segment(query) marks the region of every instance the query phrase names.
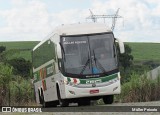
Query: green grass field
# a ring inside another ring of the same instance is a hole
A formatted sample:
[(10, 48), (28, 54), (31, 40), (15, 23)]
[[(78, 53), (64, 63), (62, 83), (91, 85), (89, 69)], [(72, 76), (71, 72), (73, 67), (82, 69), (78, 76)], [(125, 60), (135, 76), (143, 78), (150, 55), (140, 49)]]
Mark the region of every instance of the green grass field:
[(160, 61), (160, 43), (125, 43), (127, 44), (131, 47), (132, 51), (132, 55), (134, 56), (134, 60), (137, 61), (151, 60), (156, 61)]
[[(129, 42), (131, 43), (124, 43), (127, 44), (131, 47), (132, 51), (132, 55), (134, 56), (134, 60), (137, 61), (144, 61), (148, 60), (159, 61), (160, 63), (160, 43), (133, 43)], [(22, 42), (0, 42), (0, 46), (6, 46), (7, 50), (12, 49), (19, 49), (23, 50), (19, 53), (17, 53), (11, 57), (9, 58), (22, 57), (28, 60), (31, 60), (31, 50), (35, 45), (39, 43), (38, 41), (24, 41)]]
[(21, 41), (17, 42), (0, 42), (0, 46), (6, 46), (7, 50), (12, 49), (32, 49), (35, 45), (39, 43), (38, 41)]
[(38, 41), (21, 41), (19, 42), (0, 42), (0, 46), (6, 46), (6, 50), (14, 49), (18, 49), (22, 50), (18, 53), (16, 53), (10, 57), (8, 58), (10, 59), (18, 57), (22, 57), (28, 60), (31, 60), (31, 51), (35, 45), (39, 43)]

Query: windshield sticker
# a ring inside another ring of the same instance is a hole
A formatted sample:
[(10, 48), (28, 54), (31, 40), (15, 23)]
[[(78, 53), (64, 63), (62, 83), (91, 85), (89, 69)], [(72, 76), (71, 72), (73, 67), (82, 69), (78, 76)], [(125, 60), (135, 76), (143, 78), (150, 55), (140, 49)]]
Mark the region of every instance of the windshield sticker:
[(74, 41), (70, 41), (72, 42), (66, 42), (62, 43), (65, 45), (66, 44), (74, 44)]
[(75, 41), (75, 44), (86, 44), (86, 41)]
[(63, 42), (63, 44), (86, 44), (88, 42), (84, 41), (71, 41), (67, 42)]

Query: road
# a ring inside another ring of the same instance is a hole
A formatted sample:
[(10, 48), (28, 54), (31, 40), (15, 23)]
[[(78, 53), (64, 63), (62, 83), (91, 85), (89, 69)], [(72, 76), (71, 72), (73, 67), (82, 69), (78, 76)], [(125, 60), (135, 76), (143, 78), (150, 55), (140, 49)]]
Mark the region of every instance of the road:
[(62, 107), (50, 108), (46, 108), (42, 109), (42, 111), (51, 112), (49, 111), (56, 112), (133, 112), (131, 111), (144, 112), (148, 111), (151, 112), (155, 112), (159, 111), (160, 113), (160, 101), (153, 101), (151, 102), (142, 102), (138, 103), (140, 102), (134, 103), (114, 103), (110, 105), (98, 105), (84, 106), (78, 107), (75, 103), (75, 105), (73, 104), (69, 107)]
[[(48, 108), (42, 108), (42, 113), (31, 113), (34, 115), (41, 115), (45, 114), (50, 115), (109, 115), (107, 114), (116, 115), (118, 114), (123, 115), (142, 115), (160, 115), (160, 101), (153, 101), (151, 102), (145, 102), (127, 103), (114, 103), (110, 105), (95, 105), (79, 107), (78, 108), (77, 104), (71, 104), (71, 106), (69, 107), (60, 107), (52, 108), (54, 107)], [(7, 115), (11, 114), (16, 115), (18, 114), (16, 113), (2, 113), (2, 115)], [(21, 113), (20, 113), (17, 115), (21, 115)], [(45, 112), (47, 113), (44, 113)]]

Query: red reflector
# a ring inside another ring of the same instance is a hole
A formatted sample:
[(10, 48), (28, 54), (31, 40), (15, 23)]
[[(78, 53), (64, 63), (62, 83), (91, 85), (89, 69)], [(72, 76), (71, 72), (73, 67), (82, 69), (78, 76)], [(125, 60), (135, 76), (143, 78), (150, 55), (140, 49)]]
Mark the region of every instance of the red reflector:
[(90, 94), (99, 93), (99, 89), (95, 90), (90, 90)]
[(77, 79), (73, 78), (73, 82), (76, 84), (77, 83)]

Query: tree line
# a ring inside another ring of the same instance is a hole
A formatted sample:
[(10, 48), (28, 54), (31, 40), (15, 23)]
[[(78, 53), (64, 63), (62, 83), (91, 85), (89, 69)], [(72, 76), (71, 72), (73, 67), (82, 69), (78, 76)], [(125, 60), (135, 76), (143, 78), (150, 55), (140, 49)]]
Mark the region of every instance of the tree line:
[(9, 59), (7, 58), (15, 53), (19, 53), (20, 52), (16, 49), (12, 49), (7, 51), (5, 46), (0, 46), (0, 62), (5, 64), (6, 65), (13, 67), (13, 74), (15, 75), (19, 75), (25, 77), (30, 77), (31, 75), (31, 69), (32, 65), (30, 61), (23, 58), (24, 57), (19, 57), (11, 59)]

